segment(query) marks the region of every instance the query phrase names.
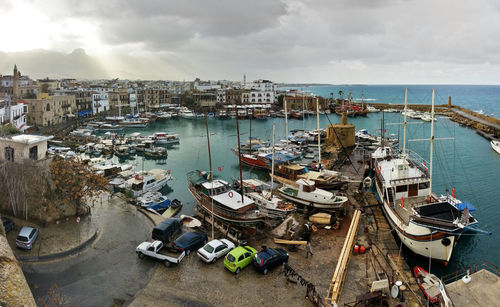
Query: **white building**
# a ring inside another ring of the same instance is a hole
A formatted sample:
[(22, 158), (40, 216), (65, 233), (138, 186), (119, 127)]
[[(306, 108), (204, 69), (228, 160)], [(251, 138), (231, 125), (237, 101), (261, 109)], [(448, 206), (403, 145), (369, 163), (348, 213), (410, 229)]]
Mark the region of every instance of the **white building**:
[(27, 104), (19, 103), (8, 106), (6, 102), (0, 100), (0, 126), (5, 124), (10, 123), (17, 129), (22, 132), (27, 128), (26, 123), (26, 115), (28, 111), (28, 107)]
[(97, 94), (92, 94), (92, 110), (93, 114), (95, 114), (103, 112), (109, 110), (109, 103), (108, 94), (106, 93), (101, 93)]

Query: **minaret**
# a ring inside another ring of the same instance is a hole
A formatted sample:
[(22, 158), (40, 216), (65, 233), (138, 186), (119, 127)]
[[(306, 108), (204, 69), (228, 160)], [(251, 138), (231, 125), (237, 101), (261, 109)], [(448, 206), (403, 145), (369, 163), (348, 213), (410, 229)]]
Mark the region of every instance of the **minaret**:
[(17, 68), (17, 65), (14, 66), (13, 75), (13, 96), (12, 98), (15, 102), (18, 98), (18, 80), (21, 74), (20, 73)]

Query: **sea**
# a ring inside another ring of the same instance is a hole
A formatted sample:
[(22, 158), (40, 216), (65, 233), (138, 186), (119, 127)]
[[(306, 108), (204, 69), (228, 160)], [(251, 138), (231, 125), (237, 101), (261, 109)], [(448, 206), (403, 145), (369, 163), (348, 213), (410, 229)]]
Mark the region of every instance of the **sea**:
[[(410, 266), (419, 265), (439, 275), (453, 273), (456, 269), (478, 264), (485, 260), (500, 267), (500, 207), (499, 194), (500, 155), (493, 151), (488, 141), (470, 129), (459, 125), (444, 117), (438, 117), (435, 123), (435, 141), (433, 165), (433, 191), (437, 194), (444, 194), (454, 188), (456, 192), (456, 197), (472, 204), (477, 210), (472, 214), (479, 220), (479, 228), (491, 231), (492, 235), (462, 235), (447, 267), (413, 255), (403, 247), (401, 251), (407, 258)], [(208, 124), (213, 175), (229, 182), (239, 179), (239, 169), (238, 158), (230, 149), (237, 146), (237, 125), (235, 119), (222, 120), (214, 118), (184, 119), (180, 118), (156, 122), (143, 129), (128, 129), (123, 132), (129, 134), (139, 132), (143, 135), (150, 135), (156, 132), (169, 132), (178, 134), (181, 140), (179, 145), (168, 148), (168, 158), (164, 160), (150, 160), (138, 155), (125, 159), (112, 158), (118, 162), (125, 163), (136, 162), (136, 170), (157, 168), (170, 169), (174, 177), (162, 191), (171, 199), (177, 198), (184, 203), (181, 214), (192, 214), (195, 203), (187, 188), (186, 173), (192, 170), (209, 170), (209, 164), (206, 128)], [(449, 86), (436, 86), (438, 95), (437, 104), (447, 103), (448, 96), (452, 96), (452, 103), (474, 110), (482, 110), (486, 114), (500, 115), (500, 86)], [(313, 86), (301, 89), (327, 97), (333, 92), (337, 97), (339, 90), (352, 91), (355, 98), (361, 95), (372, 101), (392, 103), (403, 103), (405, 85), (390, 86), (335, 86), (331, 87)], [(251, 136), (272, 141), (274, 126), (276, 140), (284, 139), (286, 135), (284, 118), (270, 118), (266, 120), (239, 120), (239, 132), (242, 143)], [(411, 120), (417, 123), (408, 125), (407, 138), (407, 147), (429, 160), (429, 150), (430, 124), (417, 120)], [(349, 118), (350, 123), (355, 124), (357, 130), (366, 129), (373, 134), (380, 134), (381, 113), (369, 113), (367, 117)], [(430, 103), (432, 86), (409, 86), (409, 103)], [(400, 113), (385, 113), (385, 119), (387, 134), (402, 138), (402, 117)], [(316, 115), (301, 120), (289, 119), (288, 129), (316, 129)], [(242, 166), (243, 178), (257, 178), (269, 181), (269, 175), (263, 171)], [(320, 115), (320, 126), (324, 129), (328, 124), (340, 122), (340, 118), (337, 114)]]

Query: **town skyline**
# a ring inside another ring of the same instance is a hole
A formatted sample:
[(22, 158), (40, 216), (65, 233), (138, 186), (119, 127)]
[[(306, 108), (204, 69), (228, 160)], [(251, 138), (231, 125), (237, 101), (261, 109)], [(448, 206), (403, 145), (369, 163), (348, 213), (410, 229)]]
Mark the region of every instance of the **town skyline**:
[(11, 72), (13, 64), (17, 64), (32, 77), (92, 79), (169, 80), (241, 80), (245, 73), (248, 79), (267, 79), (285, 83), (364, 84), (500, 84), (499, 43), (492, 37), (497, 37), (500, 26), (500, 6), (494, 1), (487, 0), (471, 3), (456, 3), (452, 1), (389, 1), (325, 2), (285, 1), (238, 3), (232, 1), (214, 4), (202, 2), (191, 3), (161, 2), (146, 5), (133, 1), (125, 4), (112, 2), (102, 5), (95, 1), (78, 2), (51, 0), (49, 5), (39, 2), (6, 0), (0, 4), (0, 12), (3, 16), (0, 25), (6, 28), (15, 23), (16, 31), (6, 31), (0, 46), (0, 72), (5, 75)]

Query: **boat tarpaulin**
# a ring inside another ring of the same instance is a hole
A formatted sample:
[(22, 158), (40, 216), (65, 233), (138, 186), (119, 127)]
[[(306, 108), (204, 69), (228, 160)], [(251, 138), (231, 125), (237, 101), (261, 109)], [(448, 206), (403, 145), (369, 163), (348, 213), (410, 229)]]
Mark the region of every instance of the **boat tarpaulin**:
[(464, 210), (468, 207), (469, 208), (469, 212), (471, 212), (475, 211), (475, 207), (471, 204), (467, 202), (463, 202), (457, 205), (457, 207), (458, 210)]

